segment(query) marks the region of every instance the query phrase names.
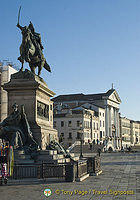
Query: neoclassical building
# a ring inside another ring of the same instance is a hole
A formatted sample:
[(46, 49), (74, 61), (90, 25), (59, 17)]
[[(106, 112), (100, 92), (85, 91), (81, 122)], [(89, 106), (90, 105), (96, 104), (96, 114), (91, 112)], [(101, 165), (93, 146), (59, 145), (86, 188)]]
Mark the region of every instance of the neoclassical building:
[(94, 141), (100, 141), (99, 122), (99, 118), (97, 114), (92, 110), (87, 109), (82, 107), (75, 107), (77, 108), (69, 109), (62, 109), (61, 112), (57, 113), (54, 114), (54, 128), (57, 129), (59, 138), (59, 141), (63, 143), (63, 145), (67, 148), (73, 144), (80, 144), (81, 136), (82, 133), (82, 137), (84, 144), (88, 144), (93, 142)]
[(89, 103), (93, 104), (97, 106), (105, 109), (105, 147), (106, 149), (111, 148), (114, 150), (120, 149), (121, 147), (120, 127), (119, 122), (119, 108), (121, 101), (121, 100), (116, 90), (112, 87), (111, 89), (104, 93), (94, 94), (76, 94), (64, 95), (60, 95), (52, 99), (54, 102), (55, 106), (63, 106), (61, 105), (69, 106), (71, 107), (80, 105), (84, 103)]

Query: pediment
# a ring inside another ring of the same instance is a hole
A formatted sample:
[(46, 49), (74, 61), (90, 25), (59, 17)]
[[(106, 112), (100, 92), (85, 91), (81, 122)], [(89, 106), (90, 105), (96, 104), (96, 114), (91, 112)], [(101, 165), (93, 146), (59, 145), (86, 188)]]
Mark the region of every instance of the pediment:
[(109, 96), (109, 100), (111, 100), (118, 103), (121, 103), (121, 100), (117, 92), (115, 91)]

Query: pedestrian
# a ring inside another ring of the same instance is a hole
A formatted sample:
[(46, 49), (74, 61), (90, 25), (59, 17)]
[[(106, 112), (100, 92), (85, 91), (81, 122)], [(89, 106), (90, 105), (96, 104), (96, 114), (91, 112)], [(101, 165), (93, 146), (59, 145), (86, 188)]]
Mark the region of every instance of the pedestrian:
[(90, 145), (90, 150), (92, 150), (92, 143), (88, 144)]
[(100, 158), (101, 151), (100, 147), (99, 149), (98, 147), (98, 154)]

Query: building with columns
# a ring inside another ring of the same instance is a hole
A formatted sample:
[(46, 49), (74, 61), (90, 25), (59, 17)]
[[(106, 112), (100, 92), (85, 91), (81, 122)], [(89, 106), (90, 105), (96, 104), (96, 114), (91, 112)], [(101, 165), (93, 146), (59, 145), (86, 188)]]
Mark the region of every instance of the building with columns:
[(76, 106), (80, 105), (84, 103), (89, 103), (93, 104), (97, 106), (105, 109), (105, 148), (108, 149), (116, 150), (121, 148), (121, 139), (120, 132), (119, 113), (119, 106), (121, 102), (121, 100), (117, 92), (114, 88), (111, 88), (111, 89), (104, 93), (94, 94), (85, 94), (87, 95), (80, 93), (80, 94), (60, 95), (52, 99), (53, 100), (55, 105), (59, 106), (63, 105), (68, 106)]

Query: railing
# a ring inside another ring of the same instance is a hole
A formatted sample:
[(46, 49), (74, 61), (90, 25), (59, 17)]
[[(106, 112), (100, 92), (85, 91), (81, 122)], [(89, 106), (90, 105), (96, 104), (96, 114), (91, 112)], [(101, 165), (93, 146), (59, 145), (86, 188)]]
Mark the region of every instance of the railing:
[(38, 173), (39, 165), (35, 164), (21, 164), (23, 165), (19, 164), (15, 164), (13, 170), (13, 174), (11, 178), (13, 179), (17, 179), (30, 178), (36, 178), (38, 177)]
[(87, 168), (88, 170), (87, 163), (87, 159), (83, 160), (77, 161), (71, 161), (70, 163), (62, 164), (50, 164), (42, 162), (43, 163), (37, 164), (36, 163), (30, 164), (15, 164), (13, 170), (13, 174), (11, 178), (14, 179), (34, 178), (42, 179), (53, 178), (65, 178), (65, 181), (69, 181), (71, 182), (75, 181), (76, 177), (78, 179), (82, 177), (87, 174)]
[(11, 178), (13, 179), (17, 179), (32, 178), (53, 178), (53, 177), (57, 178), (61, 177), (65, 177), (65, 165), (54, 165), (43, 163), (41, 164), (15, 164), (13, 170), (13, 174)]
[(83, 176), (87, 174), (87, 160), (81, 160), (83, 161), (78, 161), (77, 164), (77, 178), (81, 178)]
[(94, 156), (96, 157), (88, 157), (87, 160), (87, 165), (88, 173), (92, 174), (93, 173), (98, 173), (101, 169), (101, 164), (100, 166), (101, 161), (99, 156)]
[(51, 178), (55, 177), (56, 178), (65, 177), (65, 165), (52, 165), (45, 163), (42, 164), (42, 170), (41, 168), (42, 172), (42, 178)]

